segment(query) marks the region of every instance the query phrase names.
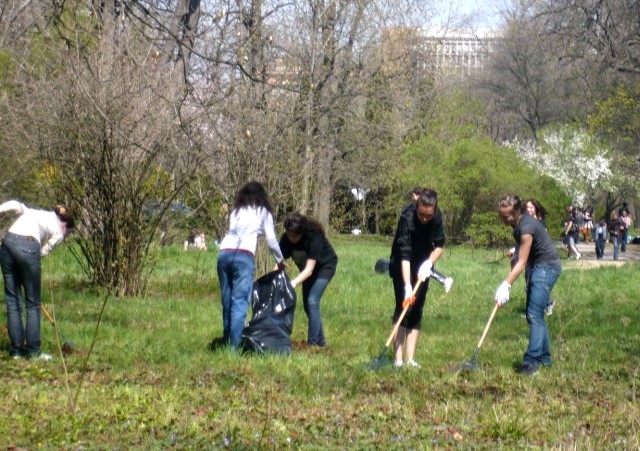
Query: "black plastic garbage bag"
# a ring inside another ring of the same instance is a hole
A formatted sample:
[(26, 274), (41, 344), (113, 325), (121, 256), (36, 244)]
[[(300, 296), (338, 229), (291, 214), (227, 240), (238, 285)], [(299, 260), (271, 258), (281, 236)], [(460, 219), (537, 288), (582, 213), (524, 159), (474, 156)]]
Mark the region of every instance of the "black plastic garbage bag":
[(376, 273), (384, 274), (388, 274), (389, 273), (390, 261), (389, 259), (380, 259), (376, 261), (375, 266), (374, 268)]
[(243, 329), (242, 338), (242, 346), (244, 351), (252, 351), (260, 353), (282, 353), (287, 355), (291, 354), (291, 338), (296, 302), (296, 294), (285, 271), (279, 270), (268, 273), (254, 282), (251, 300), (252, 310), (252, 316), (248, 325)]

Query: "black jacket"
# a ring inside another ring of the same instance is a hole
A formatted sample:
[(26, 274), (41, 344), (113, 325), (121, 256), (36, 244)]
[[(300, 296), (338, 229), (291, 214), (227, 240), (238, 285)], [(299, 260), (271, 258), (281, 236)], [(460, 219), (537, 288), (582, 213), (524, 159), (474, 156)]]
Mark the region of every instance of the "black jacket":
[(409, 260), (411, 265), (412, 273), (417, 273), (420, 264), (425, 261), (436, 247), (444, 247), (446, 241), (443, 217), (440, 210), (436, 208), (436, 212), (432, 220), (426, 224), (422, 224), (417, 217), (415, 204), (410, 207), (404, 209), (400, 216), (393, 242), (390, 260), (390, 271), (391, 275), (401, 271), (401, 264), (402, 260)]

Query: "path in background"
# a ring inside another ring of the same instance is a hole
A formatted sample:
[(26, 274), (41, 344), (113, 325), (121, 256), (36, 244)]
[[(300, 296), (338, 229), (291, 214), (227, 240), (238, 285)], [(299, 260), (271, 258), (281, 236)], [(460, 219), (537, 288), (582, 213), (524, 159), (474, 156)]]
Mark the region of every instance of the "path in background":
[(619, 252), (619, 261), (613, 261), (613, 246), (610, 242), (605, 244), (604, 258), (601, 260), (596, 260), (595, 245), (593, 242), (588, 243), (580, 242), (577, 246), (579, 251), (582, 255), (581, 260), (567, 260), (563, 261), (563, 266), (570, 268), (587, 268), (603, 266), (619, 266), (628, 263), (640, 263), (640, 245), (636, 244), (628, 244), (626, 253)]

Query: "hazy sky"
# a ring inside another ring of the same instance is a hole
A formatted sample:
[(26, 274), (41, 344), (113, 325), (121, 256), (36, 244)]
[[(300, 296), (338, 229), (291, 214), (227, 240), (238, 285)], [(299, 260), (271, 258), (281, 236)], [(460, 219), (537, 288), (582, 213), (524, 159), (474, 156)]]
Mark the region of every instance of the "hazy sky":
[(473, 21), (474, 27), (484, 28), (487, 27), (491, 28), (497, 26), (500, 21), (500, 16), (499, 11), (504, 8), (508, 0), (462, 0), (446, 1), (436, 1), (444, 18), (448, 14), (460, 18), (464, 16), (469, 18)]

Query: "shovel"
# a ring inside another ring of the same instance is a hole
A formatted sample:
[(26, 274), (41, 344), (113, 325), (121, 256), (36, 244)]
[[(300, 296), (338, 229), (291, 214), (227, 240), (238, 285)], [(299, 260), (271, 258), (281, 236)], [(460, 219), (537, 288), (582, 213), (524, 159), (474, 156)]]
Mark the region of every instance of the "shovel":
[(496, 303), (494, 308), (485, 327), (485, 328), (476, 348), (471, 358), (460, 365), (456, 369), (457, 372), (465, 371), (470, 372), (476, 371), (480, 369), (480, 366), (478, 365), (477, 358), (484, 340), (487, 334), (491, 324), (494, 318), (499, 307), (500, 306)]
[[(402, 311), (392, 330), (392, 331), (385, 344), (379, 356), (375, 359), (369, 364), (369, 369), (376, 370), (385, 365), (389, 363), (389, 359), (385, 356), (391, 343), (395, 338), (398, 332), (400, 326), (406, 314), (411, 307), (412, 304), (408, 303), (406, 307)], [(423, 281), (422, 279), (418, 279), (417, 283), (413, 290), (412, 297), (415, 297)]]

